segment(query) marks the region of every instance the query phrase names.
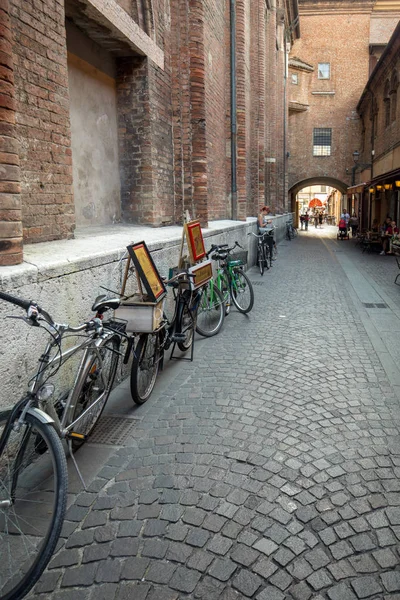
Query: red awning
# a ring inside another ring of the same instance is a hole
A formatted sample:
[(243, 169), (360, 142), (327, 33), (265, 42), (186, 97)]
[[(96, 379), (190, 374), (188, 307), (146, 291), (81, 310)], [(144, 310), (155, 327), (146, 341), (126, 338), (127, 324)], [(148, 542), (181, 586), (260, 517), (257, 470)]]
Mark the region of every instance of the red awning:
[(322, 207), (323, 205), (322, 201), (317, 198), (313, 198), (309, 203), (309, 208)]

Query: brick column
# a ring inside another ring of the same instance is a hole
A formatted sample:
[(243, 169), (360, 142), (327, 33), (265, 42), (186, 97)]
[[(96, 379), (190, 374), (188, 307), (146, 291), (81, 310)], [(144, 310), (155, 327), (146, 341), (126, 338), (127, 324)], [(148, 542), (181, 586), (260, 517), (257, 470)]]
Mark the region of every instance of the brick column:
[(1, 34), (0, 45), (0, 266), (12, 265), (21, 263), (23, 259), (22, 231), (20, 189), (20, 176), (18, 147), (15, 130), (15, 103), (12, 46), (12, 36), (8, 0), (0, 0), (0, 30)]
[(208, 225), (208, 200), (207, 167), (206, 126), (206, 117), (204, 41), (204, 5), (203, 0), (190, 0), (190, 36), (189, 41), (190, 63), (190, 92), (192, 147), (192, 169), (194, 216), (200, 220), (203, 227)]

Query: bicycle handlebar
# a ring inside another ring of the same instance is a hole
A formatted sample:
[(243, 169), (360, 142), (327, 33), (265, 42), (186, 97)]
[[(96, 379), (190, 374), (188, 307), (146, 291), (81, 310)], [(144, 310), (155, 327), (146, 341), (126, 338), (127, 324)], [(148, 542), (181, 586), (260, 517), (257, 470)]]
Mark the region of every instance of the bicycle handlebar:
[[(49, 313), (39, 306), (37, 303), (19, 298), (7, 293), (0, 291), (0, 298), (6, 301), (27, 310), (27, 318), (35, 325), (39, 314), (43, 316), (46, 322), (54, 327), (56, 325)], [(90, 321), (84, 323), (76, 327), (71, 327), (67, 325), (63, 327), (65, 331), (76, 333), (82, 331), (89, 331), (94, 329), (96, 330), (102, 328), (101, 319), (95, 318)]]
[(7, 293), (0, 291), (0, 298), (8, 302), (20, 307), (24, 309), (28, 312), (28, 318), (36, 321), (35, 312), (40, 313), (49, 324), (55, 323), (49, 313), (40, 307), (37, 303), (19, 298)]
[(237, 247), (244, 249), (239, 243), (239, 242), (235, 241), (234, 246), (233, 245), (230, 249), (227, 244), (221, 244), (215, 245), (213, 244), (210, 249), (206, 254), (207, 258), (208, 258), (211, 253), (214, 252), (218, 253), (222, 251), (224, 255), (227, 255), (233, 250)]

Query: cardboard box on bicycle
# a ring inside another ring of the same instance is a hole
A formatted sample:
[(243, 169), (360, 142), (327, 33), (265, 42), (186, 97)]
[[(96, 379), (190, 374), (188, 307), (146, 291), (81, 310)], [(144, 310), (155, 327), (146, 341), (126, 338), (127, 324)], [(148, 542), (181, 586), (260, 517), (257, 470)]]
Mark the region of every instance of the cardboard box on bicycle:
[(126, 328), (127, 333), (150, 333), (156, 330), (160, 327), (163, 317), (164, 298), (157, 302), (150, 302), (142, 301), (139, 294), (128, 301), (124, 302), (119, 308), (114, 311), (115, 318), (128, 322)]

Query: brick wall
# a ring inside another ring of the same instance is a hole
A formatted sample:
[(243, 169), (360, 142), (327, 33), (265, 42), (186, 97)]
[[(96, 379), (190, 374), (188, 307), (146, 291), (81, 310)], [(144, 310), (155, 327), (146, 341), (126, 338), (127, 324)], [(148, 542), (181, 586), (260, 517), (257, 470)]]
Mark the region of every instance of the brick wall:
[(230, 32), (225, 23), (229, 23), (229, 12), (226, 4), (217, 0), (204, 0), (204, 39), (205, 73), (206, 132), (207, 156), (211, 158), (207, 163), (209, 219), (223, 219), (230, 215), (230, 204), (229, 195), (231, 186), (230, 175), (230, 164), (226, 162), (227, 146), (230, 140), (230, 130), (226, 131), (225, 115), (230, 106), (230, 78), (226, 82), (225, 75), (230, 73)]
[(0, 30), (1, 34), (0, 47), (0, 266), (17, 264), (22, 262), (22, 234), (20, 190), (19, 147), (16, 136), (15, 123), (15, 104), (14, 69), (12, 51), (12, 35), (8, 0), (0, 0)]
[[(314, 73), (299, 73), (299, 78), (309, 79), (308, 110), (304, 112), (292, 112), (289, 117), (290, 155), (289, 163), (290, 173), (289, 185), (291, 186), (304, 179), (316, 178), (323, 184), (323, 178), (334, 177), (347, 185), (351, 185), (351, 170), (353, 166), (352, 152), (360, 149), (360, 122), (356, 110), (357, 104), (368, 78), (370, 13), (366, 12), (357, 13), (340, 11), (338, 7), (335, 11), (323, 14), (301, 14), (301, 38), (294, 42), (291, 55), (315, 67)], [(332, 155), (313, 157), (313, 129), (315, 128), (332, 128)], [(327, 80), (318, 79), (318, 62), (326, 62), (331, 64), (331, 78)], [(335, 92), (329, 95), (317, 95), (312, 92)], [(325, 44), (319, 43), (322, 38)]]
[(20, 147), (21, 181), (21, 196), (23, 211), (24, 240), (37, 242), (72, 237), (75, 223), (72, 188), (72, 164), (70, 144), (67, 66), (63, 0), (47, 0), (39, 3), (32, 0), (10, 0), (11, 8), (15, 73), (16, 107), (16, 129), (18, 138), (22, 140)]

